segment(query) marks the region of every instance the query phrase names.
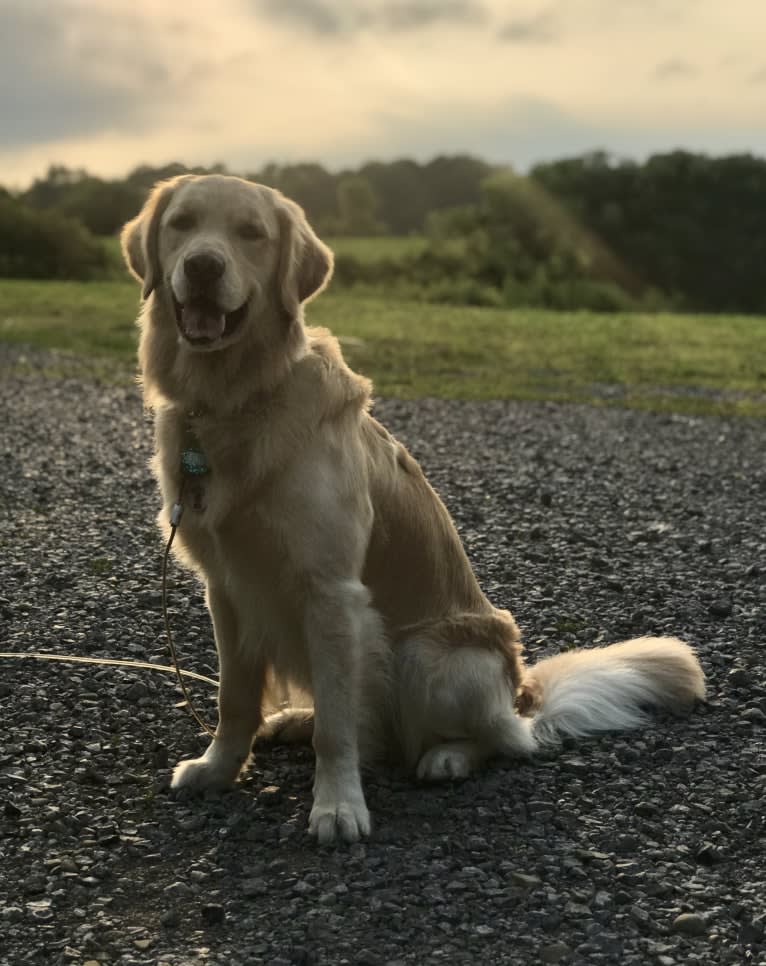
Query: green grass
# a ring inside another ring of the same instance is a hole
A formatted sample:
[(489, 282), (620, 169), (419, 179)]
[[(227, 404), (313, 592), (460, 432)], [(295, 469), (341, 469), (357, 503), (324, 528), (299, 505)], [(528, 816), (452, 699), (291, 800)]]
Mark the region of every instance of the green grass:
[(354, 237), (345, 236), (333, 237), (324, 240), (336, 255), (351, 256), (364, 264), (369, 264), (386, 259), (395, 260), (420, 254), (428, 247), (428, 241), (424, 236), (413, 235), (404, 237), (386, 236)]
[[(566, 313), (445, 306), (327, 293), (308, 307), (309, 322), (330, 327), (340, 338), (352, 366), (372, 377), (378, 394), (412, 398), (430, 396), (469, 399), (507, 398), (588, 401), (694, 413), (724, 413), (766, 416), (766, 319), (734, 316)], [(92, 360), (113, 360), (131, 372), (135, 353), (138, 286), (130, 282), (85, 283), (0, 281), (0, 339), (68, 351)], [(695, 392), (701, 389), (724, 393), (724, 398), (712, 399)]]

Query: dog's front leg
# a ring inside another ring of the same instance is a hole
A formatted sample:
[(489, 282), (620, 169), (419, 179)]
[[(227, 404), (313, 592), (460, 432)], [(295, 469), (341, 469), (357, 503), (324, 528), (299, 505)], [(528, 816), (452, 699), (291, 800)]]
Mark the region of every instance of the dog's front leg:
[(265, 672), (263, 656), (243, 641), (238, 619), (230, 601), (225, 593), (211, 584), (208, 588), (207, 602), (213, 620), (220, 672), (219, 699), (219, 720), (215, 736), (203, 756), (180, 762), (175, 768), (172, 784), (173, 788), (187, 788), (199, 790), (227, 787), (235, 781), (250, 755), (253, 739), (262, 719), (261, 711)]
[(362, 646), (361, 635), (365, 614), (369, 605), (369, 593), (358, 580), (336, 580), (313, 587), (306, 615), (306, 631), (311, 671), (315, 715), (313, 742), (316, 758), (313, 807), (310, 815), (309, 830), (322, 845), (339, 839), (353, 843), (370, 832), (370, 819), (362, 788), (359, 764), (358, 731)]

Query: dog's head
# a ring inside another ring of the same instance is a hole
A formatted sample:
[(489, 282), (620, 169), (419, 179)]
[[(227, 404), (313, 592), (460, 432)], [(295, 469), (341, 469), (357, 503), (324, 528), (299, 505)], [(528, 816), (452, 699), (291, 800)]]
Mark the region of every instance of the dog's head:
[(232, 345), (258, 324), (258, 317), (277, 308), (289, 321), (300, 317), (301, 304), (324, 288), (332, 272), (332, 252), (315, 236), (301, 208), (273, 189), (232, 177), (215, 175), (211, 176), (182, 176), (156, 185), (139, 216), (125, 226), (122, 233), (122, 249), (129, 268), (142, 282), (144, 300), (154, 292), (171, 308), (183, 344), (191, 350), (211, 352)]

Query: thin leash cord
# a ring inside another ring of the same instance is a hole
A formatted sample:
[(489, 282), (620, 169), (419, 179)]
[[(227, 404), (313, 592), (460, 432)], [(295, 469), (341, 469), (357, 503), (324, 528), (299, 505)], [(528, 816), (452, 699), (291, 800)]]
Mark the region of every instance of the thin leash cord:
[(178, 498), (171, 511), (170, 526), (170, 535), (164, 551), (162, 566), (162, 611), (167, 640), (174, 668), (176, 672), (178, 682), (186, 702), (189, 711), (201, 728), (210, 736), (215, 738), (216, 734), (214, 729), (209, 726), (197, 711), (185, 682), (183, 674), (179, 666), (176, 650), (171, 630), (167, 606), (167, 575), (170, 552), (183, 511), (182, 500), (185, 480), (182, 475), (182, 480)]
[[(32, 651), (30, 652), (0, 652), (0, 659), (24, 659), (95, 665), (124, 667), (150, 670), (173, 674), (177, 674), (179, 669), (177, 667), (127, 659), (112, 659), (70, 655), (63, 655)], [(186, 677), (201, 681), (217, 688), (219, 687), (219, 682), (212, 678), (190, 671), (181, 669), (180, 673)]]

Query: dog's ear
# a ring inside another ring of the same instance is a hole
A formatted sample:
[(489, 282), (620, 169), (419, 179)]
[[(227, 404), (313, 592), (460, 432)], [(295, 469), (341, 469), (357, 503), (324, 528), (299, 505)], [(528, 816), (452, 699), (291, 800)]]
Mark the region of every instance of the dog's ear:
[(280, 197), (277, 208), (280, 226), (280, 254), (278, 274), (279, 295), (285, 312), (291, 320), (299, 315), (300, 305), (321, 291), (329, 281), (333, 268), (333, 253), (316, 235), (309, 224), (302, 209), (290, 200)]
[(121, 246), (124, 257), (130, 271), (143, 283), (142, 296), (145, 300), (157, 286), (161, 275), (158, 252), (159, 246), (159, 226), (162, 215), (166, 209), (178, 185), (190, 177), (184, 175), (156, 184), (138, 216), (125, 225), (121, 234)]

